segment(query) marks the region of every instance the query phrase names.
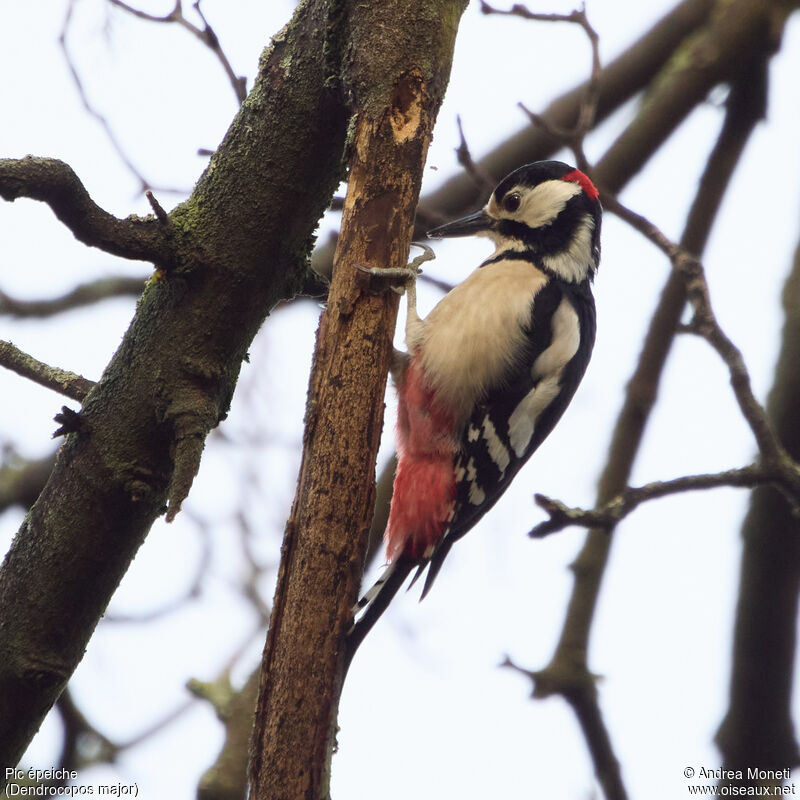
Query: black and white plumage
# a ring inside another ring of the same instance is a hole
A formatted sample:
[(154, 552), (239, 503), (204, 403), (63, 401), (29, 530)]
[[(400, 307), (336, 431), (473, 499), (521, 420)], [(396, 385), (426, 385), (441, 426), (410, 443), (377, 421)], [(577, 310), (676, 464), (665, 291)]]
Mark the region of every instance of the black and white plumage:
[(413, 280), (408, 287), (407, 362), (398, 382), (398, 464), (391, 510), (385, 538), (390, 566), (359, 604), (365, 610), (348, 637), (348, 660), (413, 569), (418, 577), (428, 568), (423, 597), (429, 590), (449, 550), (494, 505), (526, 461), (552, 430), (571, 400), (589, 362), (595, 338), (595, 307), (590, 285), (599, 266), (601, 211), (597, 190), (585, 174), (559, 161), (544, 161), (523, 166), (504, 178), (481, 211), (428, 232), (431, 238), (472, 235), (487, 236), (494, 242), (496, 252), (442, 299), (425, 320), (418, 318)]

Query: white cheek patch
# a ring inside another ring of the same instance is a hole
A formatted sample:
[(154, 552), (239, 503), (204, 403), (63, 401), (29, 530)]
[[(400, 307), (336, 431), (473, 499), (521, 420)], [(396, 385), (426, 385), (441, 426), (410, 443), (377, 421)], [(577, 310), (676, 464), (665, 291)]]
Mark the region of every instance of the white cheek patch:
[(582, 192), (581, 186), (570, 181), (556, 180), (548, 180), (527, 191), (522, 191), (522, 202), (519, 209), (510, 218), (521, 221), (532, 228), (538, 228), (546, 226), (552, 223), (565, 207), (568, 201)]

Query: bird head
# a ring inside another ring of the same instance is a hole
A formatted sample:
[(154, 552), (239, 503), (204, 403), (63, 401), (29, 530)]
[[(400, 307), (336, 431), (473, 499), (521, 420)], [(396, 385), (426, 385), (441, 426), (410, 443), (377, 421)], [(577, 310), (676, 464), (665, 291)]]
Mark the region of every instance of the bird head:
[(602, 210), (598, 197), (598, 191), (590, 179), (580, 170), (558, 161), (540, 161), (520, 167), (501, 180), (484, 208), (473, 214), (438, 227), (428, 232), (430, 238), (460, 237), (470, 235), (487, 236), (497, 247), (491, 261), (501, 258), (524, 258), (567, 281), (577, 283), (592, 279), (599, 265), (600, 253), (600, 230)]

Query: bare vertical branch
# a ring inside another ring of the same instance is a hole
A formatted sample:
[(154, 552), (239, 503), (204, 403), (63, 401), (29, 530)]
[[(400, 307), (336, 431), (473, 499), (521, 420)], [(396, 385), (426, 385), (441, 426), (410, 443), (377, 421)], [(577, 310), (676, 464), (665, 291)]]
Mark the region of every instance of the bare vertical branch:
[(449, 74), (457, 27), (466, 0), (403, 0), (392, 5), (356, 4), (349, 10), (345, 81), (355, 97), (348, 189), (328, 301), (318, 329), (297, 495), (286, 527), (274, 604), (263, 657), (249, 780), (256, 800), (298, 799), (321, 800), (329, 796), (330, 761), (335, 744), (338, 704), (344, 676), (345, 638), (352, 621), (375, 501), (374, 468), (383, 422), (383, 398), (397, 308), (397, 295), (375, 296), (366, 291), (359, 267), (404, 267), (407, 258), (426, 152)]
[[(746, 777), (748, 768), (780, 770), (797, 766), (800, 760), (791, 710), (797, 639), (797, 609), (800, 590), (800, 519), (782, 494), (770, 487), (760, 487), (753, 491), (742, 529), (743, 546), (738, 600), (735, 621), (729, 707), (717, 733), (716, 741), (723, 758), (723, 768), (734, 771), (741, 769)], [(797, 366), (800, 361), (800, 248), (798, 244), (792, 269), (784, 287), (783, 302), (785, 317), (781, 348), (772, 389), (767, 402), (767, 413), (783, 447), (796, 460), (800, 460), (800, 426), (796, 415), (800, 403), (800, 376)], [(756, 782), (725, 779), (722, 783), (728, 786), (751, 786)]]

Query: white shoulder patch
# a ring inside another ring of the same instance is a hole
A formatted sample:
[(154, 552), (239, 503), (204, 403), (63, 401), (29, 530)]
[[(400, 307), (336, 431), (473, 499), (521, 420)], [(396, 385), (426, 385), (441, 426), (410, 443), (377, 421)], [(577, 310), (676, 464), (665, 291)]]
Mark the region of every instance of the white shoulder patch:
[(561, 376), (564, 368), (577, 352), (580, 342), (580, 329), (578, 317), (571, 303), (564, 297), (552, 317), (552, 340), (550, 346), (540, 354), (532, 366), (531, 375), (537, 385), (521, 400), (509, 418), (509, 440), (517, 457), (522, 457), (533, 436), (536, 423), (542, 413), (559, 394)]

